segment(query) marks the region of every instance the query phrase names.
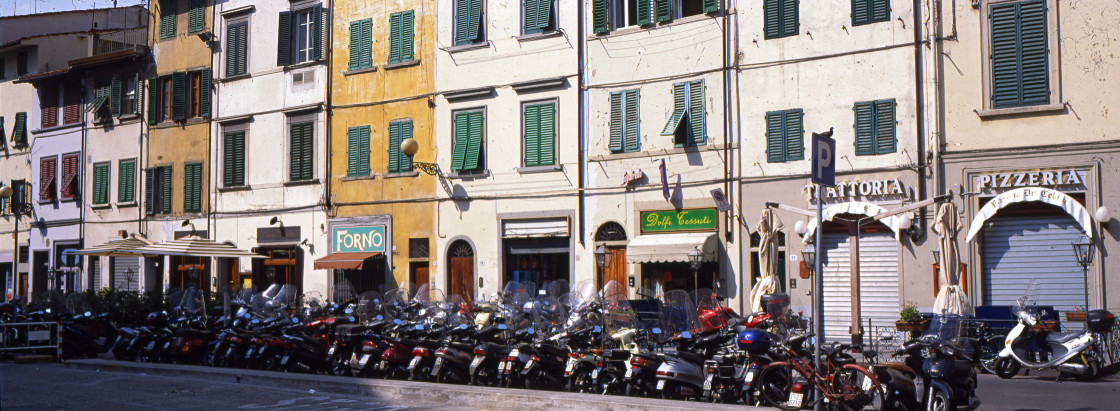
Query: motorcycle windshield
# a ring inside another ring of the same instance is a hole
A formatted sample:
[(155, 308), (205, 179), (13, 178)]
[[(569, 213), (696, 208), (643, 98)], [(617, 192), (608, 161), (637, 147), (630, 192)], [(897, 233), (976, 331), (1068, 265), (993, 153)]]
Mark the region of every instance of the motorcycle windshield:
[(1014, 316), (1019, 316), (1020, 312), (1025, 311), (1032, 313), (1037, 313), (1037, 300), (1036, 296), (1040, 290), (1041, 286), (1041, 282), (1037, 279), (1031, 279), (1028, 283), (1022, 295), (1016, 299), (1017, 305), (1011, 309)]
[(192, 287), (183, 293), (182, 299), (179, 305), (180, 310), (182, 310), (184, 314), (200, 314), (204, 312), (203, 294), (194, 288)]
[(630, 305), (625, 285), (620, 283), (615, 280), (611, 280), (604, 287), (602, 292), (603, 298), (603, 302), (604, 324), (606, 325), (608, 333), (613, 334), (622, 330), (636, 328), (638, 324), (636, 312)]
[(662, 309), (662, 325), (661, 330), (666, 335), (671, 335), (678, 334), (685, 331), (693, 332), (699, 329), (700, 325), (697, 313), (696, 306), (689, 295), (688, 291), (678, 290), (667, 291), (664, 296), (664, 303)]
[(334, 283), (332, 298), (332, 302), (342, 305), (347, 304), (357, 298), (358, 294), (350, 282), (344, 279), (340, 279)]
[(373, 290), (360, 293), (355, 303), (354, 314), (362, 323), (367, 323), (375, 320), (377, 315), (381, 314), (384, 320), (385, 316), (380, 311), (381, 294)]
[(701, 288), (690, 294), (691, 296), (696, 303), (699, 312), (713, 311), (722, 309), (718, 301), (718, 295), (713, 290), (706, 288)]
[(447, 313), (447, 319), (450, 326), (456, 327), (460, 324), (466, 324), (471, 325), (474, 321), (474, 317), (470, 305), (465, 303), (462, 297), (456, 293), (446, 298), (444, 302), (440, 304), (443, 311)]
[(90, 306), (84, 293), (72, 292), (66, 297), (66, 308), (69, 313), (78, 314), (82, 314), (90, 310)]
[(174, 312), (178, 310), (183, 300), (184, 290), (176, 290), (168, 295), (167, 302), (168, 308), (170, 312)]
[(262, 292), (262, 295), (267, 298), (272, 299), (276, 297), (280, 292), (283, 285), (277, 283), (273, 283)]
[(577, 291), (569, 294), (569, 307), (570, 311), (566, 323), (566, 328), (570, 330), (574, 330), (586, 327), (592, 327), (595, 325), (602, 325), (598, 318), (592, 318), (591, 308), (602, 300), (596, 287), (595, 283), (588, 280), (585, 280), (577, 285)]
[(925, 330), (920, 338), (927, 343), (938, 343), (956, 346), (963, 334), (965, 320), (960, 315), (954, 314), (935, 314), (931, 321), (929, 328)]
[(297, 291), (295, 287), (289, 284), (284, 284), (286, 285), (281, 286), (279, 291), (273, 299), (285, 306), (291, 306), (295, 304), (298, 300), (298, 295)]
[(559, 302), (559, 297), (563, 295), (568, 294), (570, 290), (569, 284), (567, 280), (556, 280), (547, 283), (542, 289), (545, 293), (546, 296), (556, 298)]
[(564, 321), (566, 314), (564, 307), (556, 298), (545, 295), (538, 298), (531, 303), (532, 308), (531, 311), (533, 319), (534, 334), (537, 340), (543, 340), (562, 331)]

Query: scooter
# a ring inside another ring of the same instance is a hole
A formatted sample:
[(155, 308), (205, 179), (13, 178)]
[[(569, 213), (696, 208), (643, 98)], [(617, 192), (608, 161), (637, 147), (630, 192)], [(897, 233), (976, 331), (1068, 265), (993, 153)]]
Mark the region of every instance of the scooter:
[[(1091, 310), (1087, 312), (1087, 329), (1082, 331), (1037, 333), (1027, 331), (1028, 327), (1037, 324), (1040, 320), (1040, 315), (1031, 298), (1037, 283), (1032, 281), (1025, 294), (1018, 299), (1018, 306), (1014, 313), (1019, 323), (1010, 331), (1004, 340), (1005, 345), (993, 367), (996, 374), (1003, 378), (1009, 378), (1017, 374), (1021, 366), (1038, 369), (1055, 369), (1060, 371), (1057, 381), (1061, 381), (1062, 373), (1069, 373), (1081, 380), (1093, 380), (1099, 375), (1101, 360), (1101, 350), (1096, 347), (1100, 339), (1097, 334), (1109, 332), (1115, 324), (1115, 316), (1106, 310)], [(1036, 362), (1030, 360), (1031, 347), (1041, 347), (1044, 359), (1049, 354), (1048, 360)]]

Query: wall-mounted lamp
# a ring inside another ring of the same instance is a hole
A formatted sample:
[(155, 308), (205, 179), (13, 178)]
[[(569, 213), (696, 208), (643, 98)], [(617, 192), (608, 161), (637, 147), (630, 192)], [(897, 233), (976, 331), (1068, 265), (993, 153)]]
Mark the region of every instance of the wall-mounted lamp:
[(1109, 222), (1111, 218), (1110, 214), (1110, 210), (1105, 206), (1101, 206), (1095, 211), (1094, 216), (1099, 223), (1100, 223), (1102, 227), (1107, 229)]
[(408, 157), (413, 166), (414, 166), (428, 175), (437, 176), (442, 174), (440, 169), (438, 163), (426, 163), (413, 161), (413, 156), (418, 152), (419, 146), (418, 142), (412, 138), (404, 139), (400, 144), (400, 151)]
[(912, 240), (917, 240), (918, 234), (917, 227), (913, 223), (911, 215), (908, 211), (898, 216), (898, 230), (906, 232), (910, 236)]
[(203, 31), (196, 34), (200, 40), (207, 44), (207, 47), (209, 47), (209, 43), (213, 41), (215, 37), (210, 31)]
[(196, 229), (192, 221), (188, 219), (186, 220), (185, 220), (181, 223), (181, 227), (185, 227), (190, 226), (191, 228), (192, 233), (196, 231)]
[(279, 222), (282, 226), (282, 223), (278, 217), (274, 216), (269, 221), (269, 225), (275, 225)]

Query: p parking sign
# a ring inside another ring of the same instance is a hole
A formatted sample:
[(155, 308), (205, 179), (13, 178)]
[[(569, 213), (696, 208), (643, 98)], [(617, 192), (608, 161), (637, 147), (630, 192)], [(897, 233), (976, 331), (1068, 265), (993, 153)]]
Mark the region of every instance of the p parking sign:
[(812, 133), (812, 167), (811, 178), (812, 182), (825, 186), (835, 187), (835, 140), (831, 139), (832, 133), (831, 128), (828, 132), (822, 133)]

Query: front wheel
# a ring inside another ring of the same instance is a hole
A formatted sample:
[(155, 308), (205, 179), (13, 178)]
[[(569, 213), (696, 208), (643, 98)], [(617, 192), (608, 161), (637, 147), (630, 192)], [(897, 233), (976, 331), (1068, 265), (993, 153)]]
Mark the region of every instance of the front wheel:
[(947, 411), (956, 410), (951, 400), (946, 393), (936, 388), (931, 388), (932, 392), (931, 392), (927, 406), (927, 411)]
[(1010, 357), (1000, 357), (995, 362), (993, 366), (995, 374), (1004, 379), (1013, 378), (1020, 370), (1021, 366), (1018, 361)]
[(841, 396), (839, 401), (842, 408), (848, 410), (881, 409), (885, 395), (883, 387), (871, 373), (862, 367), (846, 366), (833, 374), (833, 389)]
[(1100, 370), (1099, 364), (1098, 360), (1094, 359), (1089, 359), (1087, 365), (1087, 372), (1083, 374), (1076, 374), (1075, 378), (1080, 381), (1086, 381), (1086, 382), (1095, 380), (1099, 376)]

